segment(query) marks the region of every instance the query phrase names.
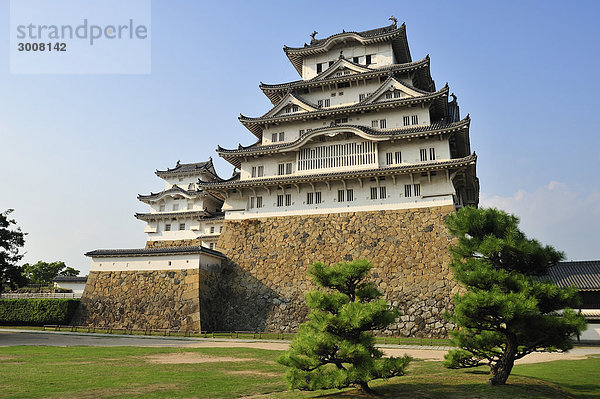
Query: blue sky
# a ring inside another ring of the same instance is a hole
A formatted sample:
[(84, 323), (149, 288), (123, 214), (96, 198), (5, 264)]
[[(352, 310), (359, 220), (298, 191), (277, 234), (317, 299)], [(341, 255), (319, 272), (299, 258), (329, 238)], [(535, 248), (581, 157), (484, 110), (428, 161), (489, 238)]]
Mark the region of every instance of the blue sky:
[(135, 197), (162, 189), (163, 183), (153, 172), (181, 162), (202, 161), (213, 155), (219, 174), (229, 178), (233, 168), (213, 153), (218, 144), (227, 148), (253, 143), (253, 135), (236, 120), (240, 113), (254, 117), (268, 111), (270, 103), (258, 88), (259, 82), (276, 83), (299, 79), (282, 50), (283, 45), (301, 46), (316, 29), (320, 38), (345, 30), (362, 30), (387, 25), (390, 14), (405, 22), (413, 60), (430, 54), (432, 75), (439, 88), (447, 81), (459, 100), (462, 114), (471, 113), (471, 146), (477, 152), (482, 205), (496, 206), (519, 215), (525, 233), (566, 252), (568, 259), (600, 259), (598, 227), (600, 223), (600, 178), (599, 100), (600, 38), (597, 29), (600, 2), (516, 1), (489, 2), (411, 1), (279, 2), (210, 2), (167, 0), (152, 2), (152, 62), (150, 75), (18, 75), (9, 73), (9, 8), (6, 0), (0, 8), (0, 18), (6, 28), (0, 30), (0, 128), (0, 209), (15, 208), (14, 217), (27, 235), (25, 262), (63, 260), (86, 274), (90, 263), (83, 253), (96, 248), (133, 248), (145, 245), (144, 224), (132, 215), (148, 208)]

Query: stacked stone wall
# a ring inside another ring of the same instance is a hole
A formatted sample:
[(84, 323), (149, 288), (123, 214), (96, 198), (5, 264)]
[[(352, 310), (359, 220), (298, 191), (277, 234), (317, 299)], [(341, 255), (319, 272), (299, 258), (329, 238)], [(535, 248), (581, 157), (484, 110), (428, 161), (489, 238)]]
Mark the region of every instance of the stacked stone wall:
[[(177, 247), (200, 246), (202, 245), (202, 239), (187, 239), (183, 240), (168, 240), (146, 241), (146, 248), (160, 248)], [(215, 235), (215, 239), (217, 238)]]
[(224, 264), (219, 286), (221, 304), (212, 308), (220, 330), (262, 330), (295, 331), (306, 318), (308, 310), (305, 305), (304, 294), (315, 287), (307, 275), (308, 265), (315, 261), (331, 263), (362, 258), (372, 261), (374, 266), (371, 276), (390, 304), (399, 308), (404, 315), (384, 333), (407, 336), (444, 337), (453, 326), (442, 318), (443, 311), (452, 307), (451, 298), (458, 288), (447, 265), (449, 260), (447, 249), (452, 240), (443, 223), (446, 216), (455, 209), (451, 206), (417, 209), (265, 218), (236, 221), (226, 220), (216, 248), (229, 258)]
[[(204, 270), (192, 269), (183, 270), (135, 271), (90, 271), (78, 313), (75, 318), (75, 324), (121, 328), (144, 329), (148, 328), (157, 329), (164, 328), (190, 330), (213, 329), (209, 315), (215, 293), (211, 291), (216, 286), (213, 273)], [(206, 321), (206, 325), (201, 325), (201, 313)]]

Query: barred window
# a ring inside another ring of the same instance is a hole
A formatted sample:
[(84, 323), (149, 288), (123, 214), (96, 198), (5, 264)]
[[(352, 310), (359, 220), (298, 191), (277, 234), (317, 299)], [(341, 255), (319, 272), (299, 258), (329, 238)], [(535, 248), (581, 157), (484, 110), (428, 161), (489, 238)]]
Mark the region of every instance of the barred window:
[(418, 115), (413, 115), (412, 118), (412, 124), (414, 125), (418, 124)]
[(404, 186), (405, 192), (405, 197), (411, 197), (412, 195), (411, 185), (406, 185)]
[(353, 189), (347, 189), (346, 192), (346, 197), (347, 201), (353, 201), (354, 199), (353, 193)]
[(414, 187), (414, 194), (415, 196), (419, 196), (421, 195), (420, 192), (420, 184), (414, 184), (413, 189)]
[(345, 190), (338, 190), (338, 202), (344, 202), (345, 200)]
[(383, 199), (387, 198), (386, 188), (385, 186), (381, 186), (379, 189), (380, 199)]
[(321, 192), (315, 192), (315, 202), (316, 204), (320, 204), (322, 202), (321, 199)]
[(408, 126), (410, 123), (410, 117), (408, 116), (404, 116), (403, 119), (403, 124), (404, 126)]
[(313, 204), (314, 197), (314, 193), (312, 192), (308, 192), (307, 194), (307, 198), (306, 203), (310, 205), (311, 204)]
[(370, 191), (371, 199), (377, 199), (378, 190), (377, 187), (371, 187)]

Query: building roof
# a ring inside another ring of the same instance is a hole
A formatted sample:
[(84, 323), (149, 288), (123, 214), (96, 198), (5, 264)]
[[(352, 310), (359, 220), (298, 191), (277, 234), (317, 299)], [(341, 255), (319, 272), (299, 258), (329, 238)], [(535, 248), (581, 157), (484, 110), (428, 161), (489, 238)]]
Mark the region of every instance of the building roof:
[(89, 276), (57, 276), (51, 281), (56, 282), (86, 282), (88, 277)]
[(171, 212), (163, 212), (141, 213), (135, 213), (135, 217), (140, 220), (145, 220), (143, 221), (152, 220), (169, 218), (186, 217), (195, 217), (202, 220), (207, 219), (212, 219), (216, 218), (209, 213), (205, 211), (191, 210), (187, 211), (183, 211)]
[(178, 161), (174, 168), (169, 168), (165, 170), (156, 170), (155, 173), (158, 177), (165, 178), (185, 174), (189, 174), (206, 173), (215, 174), (212, 159), (211, 157), (208, 161), (193, 163), (189, 163), (185, 164)]
[(384, 27), (357, 32), (351, 31), (347, 32), (344, 30), (340, 33), (335, 34), (323, 39), (316, 39), (317, 32), (315, 31), (311, 36), (312, 39), (309, 45), (305, 43), (303, 47), (292, 47), (284, 46), (284, 51), (300, 75), (302, 75), (302, 69), (303, 59), (307, 56), (325, 53), (340, 43), (356, 42), (364, 45), (388, 42), (391, 42), (395, 57), (398, 63), (407, 63), (412, 61), (406, 35), (406, 27), (404, 23), (398, 27), (395, 18), (391, 17), (393, 23)]
[(219, 146), (217, 148), (217, 153), (226, 160), (239, 169), (241, 165), (241, 158), (246, 156), (263, 155), (296, 150), (300, 146), (305, 144), (314, 137), (319, 136), (327, 132), (341, 130), (354, 131), (358, 130), (367, 136), (377, 140), (382, 138), (399, 139), (406, 139), (450, 133), (470, 128), (470, 118), (467, 114), (467, 117), (460, 121), (452, 123), (444, 121), (436, 122), (430, 125), (425, 125), (411, 126), (394, 129), (379, 129), (360, 125), (346, 124), (341, 124), (314, 129), (301, 135), (298, 139), (289, 142), (266, 145), (262, 145), (260, 140), (253, 144), (245, 147), (240, 145), (237, 149), (225, 149)]
[(99, 257), (128, 257), (151, 256), (178, 254), (204, 254), (224, 259), (225, 255), (217, 251), (201, 246), (188, 246), (186, 247), (177, 247), (155, 248), (127, 249), (100, 249), (87, 252), (84, 255), (92, 258)]
[(373, 168), (349, 171), (345, 171), (286, 176), (287, 175), (244, 180), (240, 180), (238, 175), (235, 180), (231, 180), (226, 182), (209, 182), (199, 181), (199, 184), (206, 190), (211, 190), (244, 188), (277, 186), (288, 184), (297, 184), (324, 181), (355, 179), (360, 179), (381, 176), (394, 176), (400, 174), (414, 173), (450, 169), (461, 168), (476, 164), (477, 155), (473, 154), (462, 158), (453, 159), (445, 161), (426, 162), (415, 164), (410, 164), (381, 168)]
[(555, 266), (549, 269), (548, 277), (559, 287), (564, 288), (574, 286), (582, 291), (600, 291), (600, 260), (593, 261), (576, 261), (560, 262)]
[[(391, 99), (387, 101), (377, 102), (371, 102), (373, 95), (367, 97), (363, 100), (355, 104), (344, 106), (321, 108), (315, 111), (301, 112), (287, 114), (276, 116), (269, 116), (270, 111), (260, 117), (248, 117), (240, 114), (239, 121), (258, 138), (262, 138), (263, 125), (267, 123), (277, 123), (314, 118), (333, 117), (341, 114), (345, 115), (353, 113), (378, 109), (394, 108), (438, 100), (447, 98), (449, 90), (448, 83), (441, 89), (432, 93), (428, 93), (415, 97)], [(388, 80), (381, 85), (386, 85)]]
[(377, 68), (367, 67), (363, 65), (358, 65), (349, 60), (343, 59), (345, 62), (356, 65), (364, 71), (346, 75), (323, 78), (331, 70), (338, 69), (339, 60), (333, 65), (320, 74), (308, 80), (298, 80), (281, 84), (272, 84), (260, 83), (259, 87), (274, 104), (281, 100), (286, 91), (291, 89), (295, 90), (313, 87), (319, 87), (325, 84), (334, 84), (356, 80), (361, 80), (384, 76), (392, 73), (405, 73), (424, 69), (425, 73), (424, 79), (428, 82), (425, 83), (428, 89), (435, 90), (435, 85), (429, 73), (429, 68), (430, 61), (429, 55), (419, 61), (403, 64), (398, 64), (388, 65)]
[(145, 195), (139, 194), (137, 199), (143, 202), (149, 202), (160, 199), (166, 196), (171, 196), (176, 194), (180, 194), (189, 198), (194, 198), (207, 195), (200, 190), (186, 190), (182, 188), (177, 185), (173, 185), (172, 187), (166, 190), (156, 193), (150, 193), (149, 195)]

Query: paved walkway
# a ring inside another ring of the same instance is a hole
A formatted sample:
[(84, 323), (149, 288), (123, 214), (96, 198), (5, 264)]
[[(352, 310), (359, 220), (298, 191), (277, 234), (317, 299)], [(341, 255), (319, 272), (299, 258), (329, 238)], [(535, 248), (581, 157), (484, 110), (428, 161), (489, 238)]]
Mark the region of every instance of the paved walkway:
[[(0, 347), (22, 345), (45, 346), (123, 346), (156, 347), (200, 348), (209, 347), (241, 347), (274, 350), (287, 350), (290, 341), (273, 340), (229, 339), (186, 337), (135, 336), (109, 334), (97, 334), (11, 329), (0, 329)], [(418, 359), (440, 361), (449, 348), (445, 347), (406, 345), (379, 345), (378, 347), (388, 356), (400, 356), (407, 354)], [(516, 363), (533, 363), (560, 360), (582, 359), (589, 355), (600, 355), (600, 347), (578, 347), (567, 353), (533, 353), (521, 359)]]

